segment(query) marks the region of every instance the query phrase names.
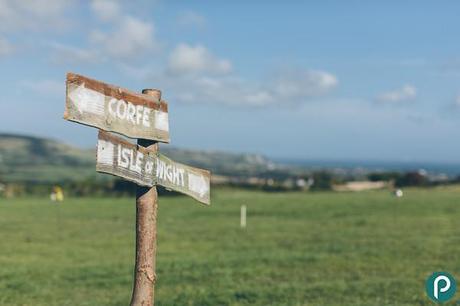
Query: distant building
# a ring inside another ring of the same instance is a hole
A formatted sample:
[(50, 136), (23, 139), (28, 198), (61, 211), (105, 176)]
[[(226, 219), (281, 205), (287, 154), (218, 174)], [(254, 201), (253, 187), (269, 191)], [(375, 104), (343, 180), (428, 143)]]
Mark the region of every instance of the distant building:
[(381, 189), (389, 187), (389, 182), (383, 181), (351, 181), (353, 182), (349, 182), (339, 185), (333, 185), (332, 189), (335, 191), (359, 191), (372, 190)]

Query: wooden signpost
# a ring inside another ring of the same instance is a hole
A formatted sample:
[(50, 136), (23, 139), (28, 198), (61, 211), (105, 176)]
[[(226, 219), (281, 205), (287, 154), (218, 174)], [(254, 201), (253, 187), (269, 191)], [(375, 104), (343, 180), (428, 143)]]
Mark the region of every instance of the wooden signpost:
[[(97, 146), (96, 171), (111, 174), (138, 184), (136, 199), (136, 256), (133, 291), (131, 305), (153, 305), (154, 299), (156, 239), (157, 201), (156, 185), (160, 185), (172, 190), (189, 195), (203, 204), (210, 205), (210, 172), (178, 163), (159, 153), (158, 142), (169, 142), (168, 104), (161, 100), (161, 91), (148, 89), (139, 94), (76, 74), (68, 73), (66, 85), (66, 104), (64, 119), (99, 128)], [(137, 145), (107, 132), (113, 132), (137, 139)]]

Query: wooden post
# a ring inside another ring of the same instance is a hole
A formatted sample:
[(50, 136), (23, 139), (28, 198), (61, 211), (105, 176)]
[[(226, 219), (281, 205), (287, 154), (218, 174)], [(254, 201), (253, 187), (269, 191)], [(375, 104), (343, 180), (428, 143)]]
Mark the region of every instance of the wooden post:
[[(156, 279), (155, 269), (157, 225), (157, 220), (158, 198), (156, 187), (146, 187), (138, 186), (136, 197), (136, 253), (134, 277), (134, 284), (130, 306), (149, 306), (154, 305), (154, 287)], [(144, 139), (138, 139), (138, 145), (154, 150), (158, 150), (157, 142)], [(158, 103), (160, 103), (161, 97), (161, 91), (153, 89), (144, 89), (141, 93), (153, 96), (158, 99)]]

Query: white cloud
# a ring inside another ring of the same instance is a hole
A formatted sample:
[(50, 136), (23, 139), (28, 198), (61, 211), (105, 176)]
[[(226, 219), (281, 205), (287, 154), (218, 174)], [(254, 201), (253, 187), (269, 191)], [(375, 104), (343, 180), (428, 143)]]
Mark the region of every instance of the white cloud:
[(280, 96), (286, 98), (298, 98), (314, 96), (323, 94), (329, 91), (333, 88), (337, 86), (338, 82), (337, 78), (332, 74), (324, 71), (310, 70), (297, 70), (285, 72), (279, 75), (275, 82), (274, 87), (275, 92)]
[(454, 100), (454, 101), (451, 105), (454, 109), (459, 110), (460, 108), (460, 93)]
[(122, 59), (130, 59), (144, 54), (148, 51), (156, 49), (159, 46), (154, 37), (154, 27), (152, 23), (146, 22), (131, 16), (124, 16), (116, 19), (117, 21), (112, 32), (104, 32), (97, 30), (93, 31), (90, 35), (90, 41), (101, 48), (103, 52), (115, 58)]
[(199, 73), (226, 74), (232, 70), (232, 66), (229, 60), (218, 58), (209, 51), (208, 49), (201, 45), (192, 46), (187, 44), (179, 44), (172, 52), (169, 59), (168, 72), (174, 75), (199, 74)]
[(443, 116), (447, 118), (458, 118), (458, 114), (460, 111), (460, 93), (459, 93), (449, 103), (445, 105), (441, 108)]
[(255, 91), (247, 94), (242, 97), (245, 104), (253, 106), (261, 106), (273, 104), (277, 101), (276, 97), (273, 94), (266, 90), (262, 90), (258, 91)]
[(120, 16), (121, 9), (119, 4), (118, 1), (112, 0), (93, 0), (91, 3), (91, 9), (98, 18), (103, 21), (108, 21), (113, 20), (118, 17)]
[(393, 91), (386, 92), (380, 95), (376, 98), (377, 101), (383, 103), (387, 103), (398, 104), (398, 103), (410, 101), (415, 99), (417, 95), (417, 90), (414, 86), (410, 85), (405, 85), (401, 88)]
[(57, 43), (51, 43), (50, 46), (53, 51), (51, 59), (51, 62), (58, 64), (67, 63), (94, 63), (99, 62), (104, 59), (99, 54), (97, 50), (87, 49), (83, 49), (65, 45)]
[(36, 16), (43, 17), (45, 18), (58, 16), (67, 8), (71, 1), (63, 0), (30, 0), (28, 1), (9, 1), (16, 3), (17, 7), (25, 11), (27, 11)]
[(236, 76), (228, 75), (224, 76), (220, 75), (209, 76), (189, 75), (182, 75), (180, 76), (168, 74), (160, 77), (154, 82), (161, 83), (165, 86), (166, 92), (175, 93), (174, 100), (185, 103), (205, 103), (225, 105), (240, 107), (290, 106), (296, 106), (309, 102), (313, 98), (326, 94), (332, 90), (338, 83), (337, 78), (332, 74), (325, 72), (313, 72), (309, 70), (303, 71), (299, 71), (295, 74), (303, 76), (305, 78), (294, 79), (293, 74), (281, 75), (275, 80), (262, 83), (254, 83)]
[(9, 41), (5, 39), (0, 37), (0, 57), (9, 55), (14, 51), (14, 47), (12, 45)]
[(187, 11), (182, 13), (178, 15), (177, 21), (180, 26), (187, 27), (194, 27), (201, 28), (205, 27), (206, 23), (206, 19), (201, 15), (193, 11)]
[(92, 0), (90, 4), (91, 11), (97, 19), (105, 23), (103, 30), (99, 29), (95, 29), (89, 32), (88, 40), (89, 44), (87, 47), (77, 47), (60, 44), (52, 44), (54, 51), (52, 62), (57, 63), (98, 63), (113, 60), (115, 64), (119, 65), (135, 59), (140, 59), (150, 52), (158, 49), (160, 44), (156, 41), (154, 23), (142, 20), (132, 16), (123, 14), (121, 3), (117, 0)]
[(66, 45), (58, 43), (52, 43), (50, 44), (54, 52), (52, 55), (51, 61), (55, 63), (87, 63), (91, 64), (105, 62), (108, 60), (112, 60), (114, 64), (121, 65), (135, 59), (142, 59), (148, 52), (155, 51), (159, 48), (159, 44), (155, 36), (155, 28), (152, 22), (142, 20), (132, 16), (124, 14), (121, 5), (121, 1), (115, 0), (93, 0), (88, 4), (97, 21), (102, 21), (104, 24), (102, 28), (98, 28), (91, 30), (88, 34), (88, 45), (84, 47)]
[(23, 87), (41, 95), (54, 96), (61, 96), (65, 95), (65, 85), (63, 81), (59, 81), (47, 79), (43, 79), (45, 80), (36, 80), (32, 81), (28, 80), (22, 82)]
[(33, 0), (26, 1), (4, 0), (0, 0), (0, 31), (8, 31), (25, 29), (38, 31), (44, 29), (62, 29), (64, 25), (68, 24), (65, 14), (73, 5), (74, 1), (72, 0)]
[(192, 103), (207, 103), (217, 105), (225, 105), (239, 107), (258, 107), (275, 104), (276, 100), (272, 93), (263, 89), (259, 89), (249, 86), (241, 79), (230, 77), (197, 77), (181, 79), (180, 81), (174, 80), (172, 84), (171, 92), (178, 92), (177, 97), (177, 102)]

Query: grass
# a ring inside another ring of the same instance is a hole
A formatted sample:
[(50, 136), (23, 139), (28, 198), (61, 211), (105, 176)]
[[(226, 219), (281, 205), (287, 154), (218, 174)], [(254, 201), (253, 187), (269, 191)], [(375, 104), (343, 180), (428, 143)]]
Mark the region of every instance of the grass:
[[(460, 201), (460, 187), (434, 189), (407, 189), (404, 198), (398, 199), (386, 191), (355, 193), (268, 193), (226, 190), (214, 191), (212, 207), (204, 207), (185, 197), (164, 197), (160, 198), (158, 240), (156, 305), (434, 305), (425, 295), (424, 281), (433, 271), (446, 271), (460, 279)], [(46, 199), (23, 198), (11, 200), (0, 199), (0, 305), (127, 305), (130, 299), (134, 258), (134, 240), (135, 206), (133, 198), (108, 199), (92, 198), (68, 199), (59, 206)], [(239, 208), (243, 203), (248, 206), (248, 226), (245, 231), (239, 228)], [(460, 301), (457, 293), (452, 302)]]

